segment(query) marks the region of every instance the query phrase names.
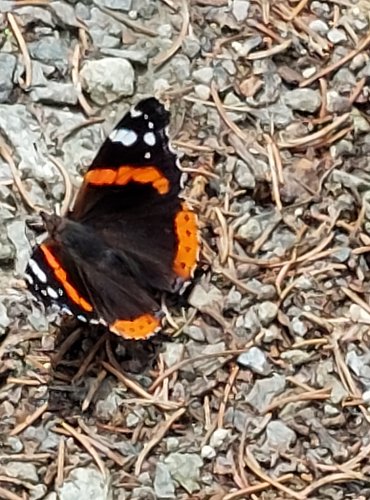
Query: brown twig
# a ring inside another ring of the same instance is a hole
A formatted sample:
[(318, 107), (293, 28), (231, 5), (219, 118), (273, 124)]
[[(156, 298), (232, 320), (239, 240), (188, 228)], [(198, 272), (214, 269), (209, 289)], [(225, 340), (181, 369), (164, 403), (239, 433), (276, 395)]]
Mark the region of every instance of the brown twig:
[(177, 420), (185, 413), (186, 409), (185, 408), (181, 408), (169, 417), (167, 421), (160, 423), (157, 427), (153, 432), (154, 436), (149, 442), (145, 443), (143, 448), (137, 459), (135, 466), (135, 476), (139, 476), (141, 469), (143, 463), (146, 457), (149, 453), (163, 438), (169, 430), (173, 424)]
[(153, 59), (153, 63), (156, 68), (157, 69), (174, 56), (176, 52), (180, 49), (189, 28), (190, 19), (190, 15), (189, 8), (187, 0), (181, 0), (182, 20), (182, 25), (178, 36), (168, 51), (164, 53), (161, 53)]
[(25, 67), (25, 76), (26, 74), (24, 85), (24, 89), (28, 89), (32, 83), (32, 71), (31, 60), (27, 46), (23, 36), (19, 28), (15, 18), (12, 13), (7, 13), (8, 22), (10, 26), (17, 41), (19, 47), (21, 51)]
[(44, 403), (41, 407), (38, 407), (32, 414), (27, 416), (24, 421), (15, 427), (9, 434), (11, 436), (15, 436), (19, 434), (39, 418), (41, 417), (44, 412), (48, 409), (48, 403)]

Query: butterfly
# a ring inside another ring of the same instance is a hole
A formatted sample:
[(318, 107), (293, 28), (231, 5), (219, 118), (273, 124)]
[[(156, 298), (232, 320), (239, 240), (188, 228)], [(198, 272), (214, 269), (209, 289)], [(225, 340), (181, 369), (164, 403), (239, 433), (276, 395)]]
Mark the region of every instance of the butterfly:
[(79, 321), (105, 325), (111, 332), (129, 339), (146, 339), (160, 329), (163, 316), (158, 299), (161, 292), (176, 292), (191, 279), (197, 264), (199, 247), (196, 215), (179, 196), (181, 173), (177, 157), (170, 145), (167, 133), (169, 113), (157, 99), (152, 97), (141, 101), (124, 116), (105, 141), (85, 174), (72, 209), (64, 216), (40, 213), (48, 236), (33, 250), (25, 272), (25, 278), (32, 293), (47, 306), (59, 306), (62, 313), (74, 315)]

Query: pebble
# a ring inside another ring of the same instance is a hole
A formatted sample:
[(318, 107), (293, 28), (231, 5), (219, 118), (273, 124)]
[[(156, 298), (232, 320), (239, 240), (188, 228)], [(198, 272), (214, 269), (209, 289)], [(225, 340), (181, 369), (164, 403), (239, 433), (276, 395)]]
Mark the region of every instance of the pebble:
[(165, 458), (165, 464), (167, 465), (171, 475), (187, 492), (191, 494), (200, 490), (199, 479), (200, 481), (200, 469), (203, 465), (203, 461), (200, 455), (188, 453), (173, 453)]
[(209, 445), (206, 445), (202, 447), (201, 452), (201, 457), (205, 459), (211, 460), (212, 459), (216, 456), (216, 452), (214, 448), (213, 447)]
[(257, 374), (263, 375), (267, 375), (271, 370), (270, 366), (263, 351), (257, 347), (251, 347), (249, 350), (239, 355), (237, 359), (237, 362), (244, 367), (248, 368), (252, 371)]
[(71, 471), (68, 477), (64, 481), (61, 487), (57, 489), (59, 500), (87, 500), (96, 499), (107, 500), (111, 498), (110, 485), (110, 479), (103, 477), (100, 471), (94, 467), (77, 467)]
[(292, 330), (293, 328), (294, 333), (301, 337), (303, 337), (307, 334), (308, 330), (308, 328), (305, 322), (296, 317), (294, 317), (291, 322)]
[(266, 443), (268, 447), (276, 450), (282, 452), (287, 452), (291, 446), (293, 446), (297, 438), (296, 433), (280, 420), (273, 420), (268, 423), (266, 429)]
[(177, 363), (183, 358), (185, 346), (182, 344), (171, 342), (165, 344), (165, 351), (163, 354), (163, 358), (165, 363), (167, 367), (171, 367)]
[(296, 366), (303, 364), (311, 359), (312, 355), (309, 352), (298, 349), (291, 349), (281, 353), (280, 357), (284, 360), (290, 363), (291, 365)]
[(230, 431), (229, 429), (219, 428), (214, 431), (210, 438), (210, 446), (216, 449), (220, 448), (224, 443), (230, 436)]
[(1, 300), (0, 302), (0, 334), (1, 334), (5, 333), (6, 329), (9, 325), (11, 322), (11, 321), (8, 315), (7, 309), (5, 305)]
[(264, 410), (271, 402), (277, 395), (283, 392), (286, 386), (286, 380), (284, 376), (275, 374), (271, 377), (259, 380), (256, 380), (251, 390), (246, 397), (246, 401), (254, 408), (260, 412), (264, 412)]
[(255, 218), (251, 218), (237, 230), (237, 237), (247, 243), (250, 243), (256, 241), (262, 233), (263, 230), (260, 222)]
[(184, 333), (192, 339), (196, 341), (202, 342), (206, 339), (204, 333), (200, 327), (196, 325), (187, 325), (184, 329)]
[(62, 40), (53, 36), (43, 36), (38, 40), (27, 44), (31, 57), (55, 67), (64, 73), (67, 69), (69, 59), (68, 55), (69, 49), (66, 43)]
[(39, 478), (37, 473), (37, 469), (35, 465), (29, 462), (20, 462), (12, 461), (14, 462), (9, 462), (3, 465), (2, 468), (5, 474), (10, 477), (15, 478), (37, 484), (39, 482)]
[(301, 89), (296, 89), (288, 91), (284, 94), (284, 102), (291, 108), (297, 111), (299, 111), (311, 113), (315, 113), (319, 108), (321, 104), (321, 97), (319, 92), (315, 90), (303, 88)]
[(195, 93), (201, 100), (208, 101), (208, 100), (210, 96), (210, 90), (209, 86), (202, 84), (197, 84), (199, 85), (195, 85), (194, 89)]
[(341, 114), (350, 111), (352, 107), (352, 103), (348, 97), (341, 96), (337, 91), (332, 89), (327, 92), (327, 107), (328, 111)]
[(257, 314), (260, 321), (263, 326), (269, 326), (272, 321), (276, 318), (278, 311), (278, 305), (270, 301), (267, 301), (260, 303), (257, 308)]
[(57, 104), (76, 105), (78, 101), (78, 97), (76, 89), (74, 85), (70, 83), (62, 83), (49, 81), (43, 86), (35, 86), (30, 93), (31, 99), (36, 102), (43, 102), (48, 104), (53, 103)]
[(111, 103), (124, 96), (133, 96), (135, 79), (135, 73), (131, 63), (125, 59), (107, 57), (102, 59), (86, 61), (83, 66), (80, 73), (82, 86), (84, 90), (88, 93), (93, 101), (97, 104), (102, 106)]
[(7, 102), (10, 96), (13, 89), (13, 78), (17, 64), (17, 60), (15, 56), (11, 54), (4, 53), (0, 53), (0, 76), (1, 74), (0, 83), (0, 103)]
[(239, 23), (243, 22), (247, 19), (249, 11), (250, 5), (250, 1), (248, 0), (233, 0), (232, 5), (232, 13), (234, 17)]
[(155, 475), (153, 484), (155, 493), (158, 499), (168, 499), (175, 498), (175, 486), (170, 473), (168, 466), (162, 462), (158, 462), (156, 466)]
[(128, 12), (131, 10), (132, 6), (132, 0), (94, 0), (94, 3), (97, 5), (108, 8), (114, 10), (119, 10), (123, 11)]
[(213, 77), (214, 73), (213, 68), (207, 67), (203, 67), (205, 68), (201, 68), (194, 71), (193, 72), (192, 77), (193, 75), (194, 80), (202, 84), (209, 84), (211, 81)]
[(337, 28), (333, 28), (328, 31), (327, 36), (327, 37), (331, 43), (335, 44), (339, 44), (347, 41), (347, 36), (344, 30)]
[(321, 35), (325, 35), (329, 30), (329, 28), (326, 22), (320, 19), (316, 19), (312, 21), (311, 21), (309, 25), (309, 28), (313, 31)]
[(237, 160), (235, 165), (235, 169), (234, 173), (235, 179), (239, 186), (242, 188), (254, 189), (256, 184), (255, 178), (253, 174), (247, 164), (242, 160)]
[(30, 245), (28, 240), (26, 236), (26, 231), (25, 222), (20, 220), (16, 220), (8, 224), (7, 229), (7, 234), (10, 240), (13, 244), (16, 250), (16, 260), (15, 269), (18, 274), (22, 275), (26, 267), (29, 258), (30, 250)]
[(215, 308), (219, 309), (223, 303), (223, 294), (218, 288), (211, 284), (201, 283), (197, 283), (194, 287), (189, 297), (189, 304), (194, 307), (201, 311), (205, 311), (208, 308)]

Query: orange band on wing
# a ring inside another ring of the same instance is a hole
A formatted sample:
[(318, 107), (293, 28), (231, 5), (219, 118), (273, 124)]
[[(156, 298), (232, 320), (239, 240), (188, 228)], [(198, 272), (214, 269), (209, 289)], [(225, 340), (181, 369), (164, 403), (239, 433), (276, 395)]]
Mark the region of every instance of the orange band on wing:
[(84, 178), (86, 183), (98, 186), (111, 185), (121, 186), (126, 185), (130, 182), (136, 182), (142, 184), (150, 184), (162, 195), (168, 193), (169, 189), (169, 181), (158, 169), (153, 166), (139, 167), (122, 166), (116, 169), (101, 168), (88, 171)]
[(198, 251), (199, 245), (198, 240), (197, 219), (195, 214), (187, 208), (186, 204), (182, 203), (182, 210), (177, 213), (175, 220), (175, 229), (178, 241), (178, 246), (174, 264), (174, 270), (177, 275), (185, 280), (190, 278), (197, 262)]
[(91, 312), (93, 309), (92, 305), (79, 295), (78, 291), (68, 282), (66, 273), (63, 269), (58, 261), (50, 250), (46, 245), (42, 244), (41, 243), (40, 248), (43, 253), (46, 260), (49, 265), (53, 270), (55, 276), (61, 284), (67, 295), (72, 301), (86, 311)]
[(150, 314), (145, 314), (138, 317), (133, 320), (118, 320), (109, 326), (110, 331), (127, 339), (131, 339), (140, 340), (148, 338), (160, 325), (160, 319)]

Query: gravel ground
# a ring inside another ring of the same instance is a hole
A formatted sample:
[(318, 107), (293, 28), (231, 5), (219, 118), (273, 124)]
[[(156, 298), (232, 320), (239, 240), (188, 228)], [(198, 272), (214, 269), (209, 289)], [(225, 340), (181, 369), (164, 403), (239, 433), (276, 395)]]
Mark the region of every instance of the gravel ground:
[[(370, 2), (366, 0), (293, 1), (283, 0), (150, 0), (16, 1), (0, 0), (0, 436), (0, 498), (9, 500), (168, 499), (370, 499), (370, 358), (368, 326), (370, 322), (369, 287), (370, 215)], [(202, 255), (198, 273), (186, 299), (166, 298), (167, 324), (162, 334), (147, 343), (124, 342), (103, 331), (88, 329), (46, 313), (27, 293), (22, 275), (31, 248), (40, 232), (39, 207), (62, 209), (69, 205), (73, 191), (107, 132), (129, 105), (151, 94), (170, 104), (173, 143), (181, 153), (183, 169), (189, 175), (185, 194), (199, 215), (202, 235)]]

